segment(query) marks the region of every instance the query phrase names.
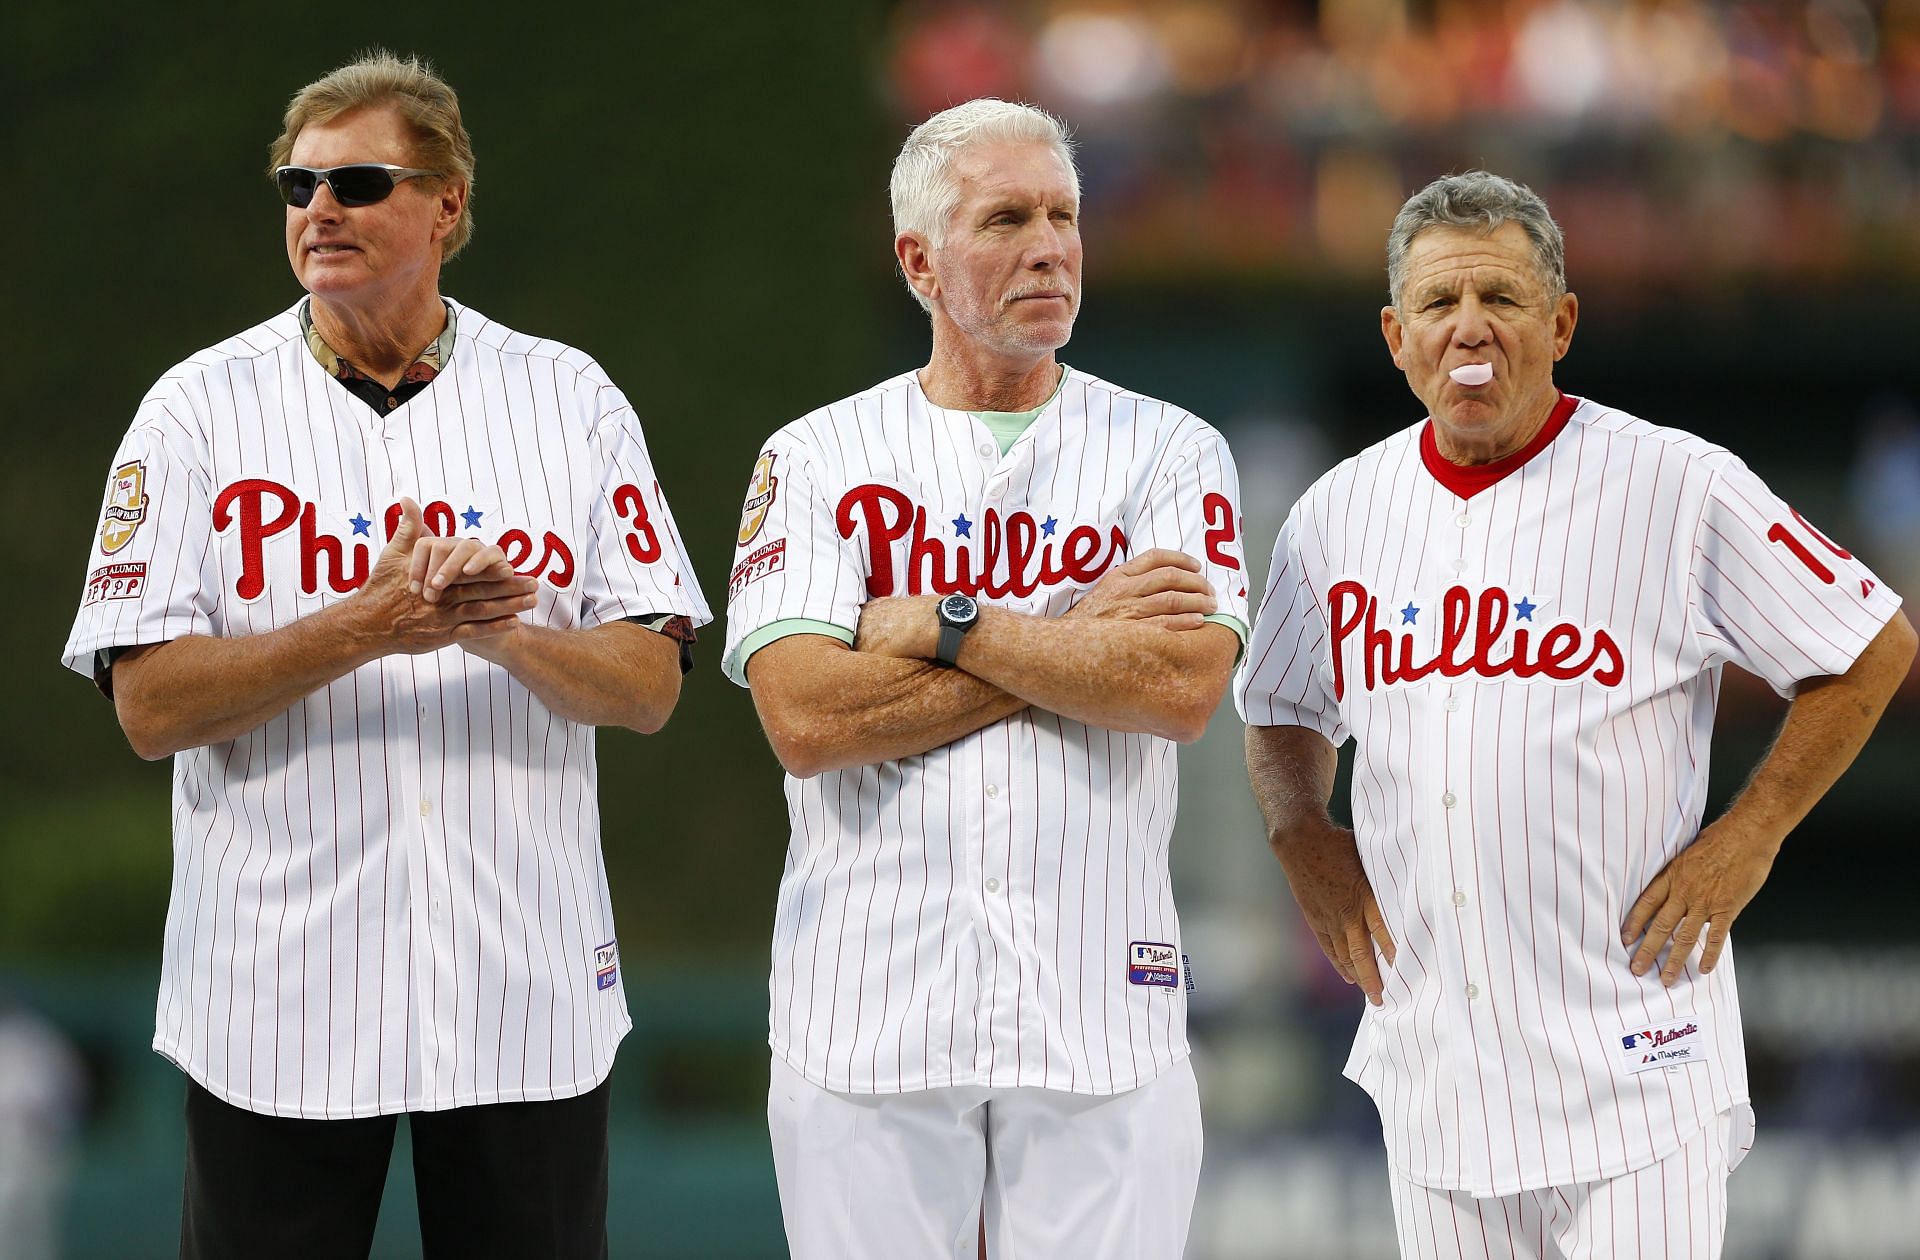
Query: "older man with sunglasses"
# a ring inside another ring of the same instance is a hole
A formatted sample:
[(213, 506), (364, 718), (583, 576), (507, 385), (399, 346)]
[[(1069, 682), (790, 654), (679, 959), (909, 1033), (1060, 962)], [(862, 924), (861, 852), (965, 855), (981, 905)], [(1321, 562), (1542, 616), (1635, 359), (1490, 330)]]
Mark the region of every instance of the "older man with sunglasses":
[(657, 731), (675, 707), (695, 625), (709, 619), (627, 400), (589, 356), (513, 330), (439, 295), (439, 270), (471, 234), (472, 150), (453, 91), (420, 62), (378, 53), (335, 71), (294, 96), (273, 155), (291, 265), (307, 296), (287, 311), (172, 368), (150, 389), (114, 459), (85, 597), (63, 659), (108, 692), (133, 748), (146, 759), (174, 755), (174, 871), (154, 1047), (188, 1074), (183, 1257), (367, 1256), (399, 1114), (409, 1114), (423, 1238), (428, 1256), (605, 1256), (607, 1076), (629, 1019), (597, 830), (593, 727)]

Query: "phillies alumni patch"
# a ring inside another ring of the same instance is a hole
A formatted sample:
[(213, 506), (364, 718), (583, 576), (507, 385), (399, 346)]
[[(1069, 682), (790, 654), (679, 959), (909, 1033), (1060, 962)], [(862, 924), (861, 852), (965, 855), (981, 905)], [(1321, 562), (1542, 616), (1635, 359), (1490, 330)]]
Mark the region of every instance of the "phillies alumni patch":
[(1178, 951), (1171, 944), (1135, 941), (1129, 944), (1128, 977), (1129, 983), (1143, 986), (1176, 988), (1180, 984)]
[(141, 562), (108, 565), (90, 572), (82, 606), (106, 600), (137, 598), (145, 584), (148, 564)]
[(764, 545), (747, 556), (732, 571), (729, 582), (729, 599), (736, 598), (745, 585), (784, 569), (787, 540), (783, 538)]

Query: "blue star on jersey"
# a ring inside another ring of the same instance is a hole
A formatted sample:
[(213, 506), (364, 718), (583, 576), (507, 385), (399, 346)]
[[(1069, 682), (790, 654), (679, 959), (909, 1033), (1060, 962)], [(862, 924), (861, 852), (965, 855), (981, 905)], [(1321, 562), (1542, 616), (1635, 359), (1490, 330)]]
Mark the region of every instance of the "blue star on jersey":
[(1514, 605), (1514, 612), (1517, 620), (1530, 621), (1537, 605), (1531, 603), (1528, 597), (1523, 596), (1521, 600)]
[(1053, 537), (1058, 524), (1057, 520), (1050, 514), (1041, 524), (1041, 529), (1043, 537)]
[(958, 536), (962, 538), (970, 538), (972, 523), (963, 513), (955, 518), (951, 522)]
[(1402, 624), (1417, 624), (1417, 616), (1420, 609), (1410, 603), (1400, 611), (1402, 618)]
[(372, 522), (357, 512), (349, 521), (355, 536), (370, 536), (370, 527)]
[(470, 505), (461, 515), (466, 528), (479, 528), (484, 513)]

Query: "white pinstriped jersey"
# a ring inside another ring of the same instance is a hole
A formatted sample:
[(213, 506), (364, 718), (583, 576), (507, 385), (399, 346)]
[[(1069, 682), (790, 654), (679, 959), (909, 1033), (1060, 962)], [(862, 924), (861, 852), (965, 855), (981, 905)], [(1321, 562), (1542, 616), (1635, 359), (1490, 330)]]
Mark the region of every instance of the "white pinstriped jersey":
[(1803, 521), (1726, 449), (1596, 404), (1567, 398), (1529, 448), (1478, 471), (1446, 464), (1422, 422), (1337, 465), (1302, 496), (1284, 526), (1235, 697), (1249, 724), (1309, 726), (1336, 744), (1356, 739), (1352, 808), (1360, 852), (1399, 955), (1385, 975), (1385, 1006), (1366, 1010), (1346, 1072), (1377, 1100), (1391, 1162), (1416, 1184), (1488, 1195), (1603, 1179), (1656, 1162), (1748, 1094), (1731, 948), (1708, 976), (1692, 963), (1673, 987), (1631, 973), (1619, 933), (1632, 901), (1701, 826), (1720, 667), (1731, 660), (1788, 694), (1801, 679), (1844, 672), (1899, 606), (1897, 596)]
[[(427, 655), (390, 655), (345, 675), (244, 736), (174, 757), (174, 865), (154, 1047), (215, 1094), (248, 1110), (285, 1116), (336, 1118), (582, 1094), (603, 1079), (629, 1022), (599, 841), (593, 729), (553, 715), (505, 670), (452, 646)], [(590, 357), (454, 306), (458, 334), (450, 361), (428, 387), (383, 417), (346, 390), (309, 353), (294, 309), (179, 364), (150, 390), (116, 456), (86, 592), (63, 659), (86, 673), (98, 648), (270, 631), (344, 598), (363, 583), (407, 495), (421, 501), (434, 531), (497, 541), (517, 569), (540, 579), (533, 624), (566, 629), (659, 612), (710, 619), (655, 478), (635, 413)]]
[[(952, 1086), (1038, 1086), (1090, 1095), (1140, 1086), (1188, 1054), (1179, 936), (1166, 862), (1176, 803), (1176, 745), (1161, 738), (1088, 726), (1049, 712), (1027, 710), (921, 755), (786, 783), (793, 836), (778, 896), (771, 981), (770, 1041), (775, 1053), (815, 1084), (841, 1092), (882, 1093)], [(1217, 431), (1181, 410), (1069, 369), (1055, 398), (1003, 456), (985, 425), (966, 412), (932, 406), (911, 372), (806, 416), (775, 433), (757, 465), (730, 590), (726, 672), (745, 685), (742, 645), (773, 623), (803, 619), (850, 642), (868, 598), (958, 590), (1022, 613), (1057, 617), (1114, 564), (1151, 547), (1177, 548), (1201, 559), (1223, 613), (1245, 627), (1246, 605), (1235, 466)]]

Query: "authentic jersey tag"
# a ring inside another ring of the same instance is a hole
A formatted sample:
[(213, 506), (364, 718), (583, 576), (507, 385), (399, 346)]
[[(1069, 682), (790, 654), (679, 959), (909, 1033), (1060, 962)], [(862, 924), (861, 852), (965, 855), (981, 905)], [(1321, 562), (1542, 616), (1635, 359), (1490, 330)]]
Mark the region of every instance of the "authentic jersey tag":
[(1186, 990), (1190, 995), (1195, 992), (1196, 988), (1190, 956), (1182, 953), (1181, 960)]
[(617, 981), (617, 945), (613, 942), (609, 942), (595, 949), (596, 990), (605, 990), (613, 986)]
[(1705, 1021), (1692, 1015), (1659, 1023), (1624, 1029), (1619, 1038), (1619, 1063), (1623, 1074), (1631, 1075), (1658, 1068), (1677, 1068), (1705, 1061), (1711, 1056), (1711, 1037)]
[(1130, 942), (1129, 949), (1128, 980), (1131, 984), (1143, 986), (1177, 988), (1180, 982), (1177, 950), (1170, 944), (1147, 942)]

